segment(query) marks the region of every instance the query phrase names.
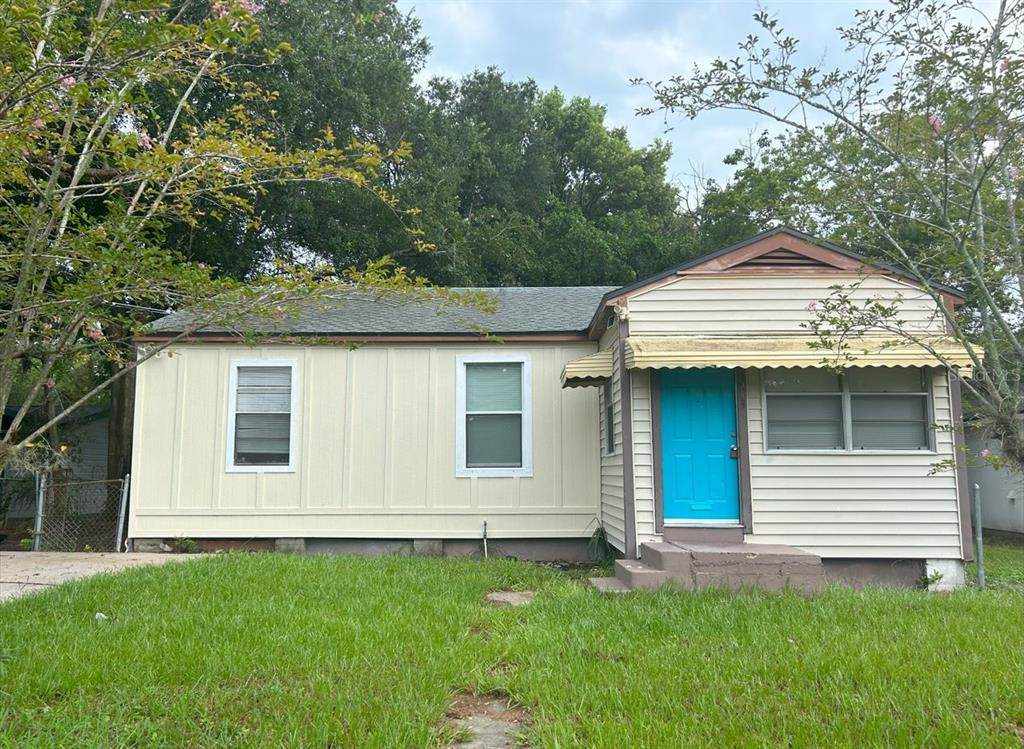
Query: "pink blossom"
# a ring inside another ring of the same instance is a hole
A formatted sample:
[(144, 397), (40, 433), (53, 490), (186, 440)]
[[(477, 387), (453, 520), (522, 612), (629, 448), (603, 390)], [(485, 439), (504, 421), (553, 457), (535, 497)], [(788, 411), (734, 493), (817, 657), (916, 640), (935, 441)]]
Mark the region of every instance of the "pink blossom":
[(229, 13), (229, 9), (225, 3), (218, 0), (219, 1), (212, 4), (211, 11), (214, 17), (218, 18), (222, 18)]
[(71, 89), (77, 82), (75, 76), (70, 75), (63, 77), (60, 81), (60, 85), (62, 89), (67, 90)]
[(201, 262), (199, 263), (198, 264), (198, 268), (205, 270), (207, 266), (206, 265), (205, 263)]
[(151, 138), (146, 131), (141, 131), (137, 134), (139, 143), (142, 148), (146, 150), (152, 150), (153, 146), (153, 142)]
[(36, 129), (40, 129), (45, 128), (46, 124), (42, 118), (37, 117), (31, 123), (32, 127)]
[(254, 15), (262, 11), (264, 7), (262, 3), (257, 0), (240, 0), (239, 5), (242, 9)]
[(999, 67), (1001, 72), (1005, 72), (1008, 71), (1009, 67), (1009, 62), (1005, 59), (1000, 61), (1000, 65)]
[(987, 448), (985, 448), (981, 450), (980, 455), (982, 458), (988, 458), (990, 454), (990, 450)]
[(943, 119), (939, 114), (934, 114), (929, 116), (927, 120), (934, 133), (937, 135), (941, 133), (944, 123)]
[(104, 334), (102, 330), (100, 322), (96, 322), (86, 328), (86, 334), (90, 339), (97, 340), (104, 338)]
[(811, 301), (806, 307), (806, 311), (811, 312), (815, 312), (817, 308), (817, 302), (815, 301)]

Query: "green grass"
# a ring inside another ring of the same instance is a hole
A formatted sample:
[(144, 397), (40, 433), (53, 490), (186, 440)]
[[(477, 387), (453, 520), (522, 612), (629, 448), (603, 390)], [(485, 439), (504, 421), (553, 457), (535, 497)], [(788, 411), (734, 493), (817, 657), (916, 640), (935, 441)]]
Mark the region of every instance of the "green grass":
[[(535, 747), (1000, 746), (1020, 748), (1024, 713), (1024, 595), (1006, 590), (949, 594), (833, 588), (818, 596), (664, 592), (603, 597), (557, 571), (518, 563), (229, 554), (76, 582), (0, 606), (0, 746), (123, 747), (443, 747), (453, 733), (442, 718), (451, 695), (460, 689), (505, 691), (529, 710), (534, 720), (527, 737)], [(532, 605), (493, 609), (482, 603), (486, 591), (513, 588), (540, 590)]]
[[(1024, 542), (1010, 540), (1009, 536), (1001, 536), (997, 539), (984, 540), (984, 550), (986, 581), (987, 587), (1011, 589), (1024, 593)], [(968, 566), (968, 573), (973, 581), (977, 579), (977, 565), (973, 563)]]

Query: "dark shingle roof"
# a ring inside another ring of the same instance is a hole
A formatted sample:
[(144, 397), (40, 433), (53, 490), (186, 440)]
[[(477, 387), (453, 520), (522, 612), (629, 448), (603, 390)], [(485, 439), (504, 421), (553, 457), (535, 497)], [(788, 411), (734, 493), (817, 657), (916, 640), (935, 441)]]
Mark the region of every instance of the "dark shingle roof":
[[(603, 296), (617, 287), (607, 286), (557, 287), (454, 288), (450, 291), (484, 292), (495, 301), (496, 311), (489, 313), (473, 307), (445, 306), (437, 302), (411, 301), (393, 297), (379, 297), (363, 293), (351, 295), (344, 300), (326, 305), (318, 302), (281, 321), (262, 325), (269, 332), (296, 335), (447, 335), (472, 333), (476, 324), (494, 334), (553, 333), (581, 332), (586, 330)], [(170, 313), (150, 326), (153, 333), (178, 333), (191, 318), (187, 312)], [(232, 332), (225, 327), (210, 326), (200, 332), (206, 335)]]

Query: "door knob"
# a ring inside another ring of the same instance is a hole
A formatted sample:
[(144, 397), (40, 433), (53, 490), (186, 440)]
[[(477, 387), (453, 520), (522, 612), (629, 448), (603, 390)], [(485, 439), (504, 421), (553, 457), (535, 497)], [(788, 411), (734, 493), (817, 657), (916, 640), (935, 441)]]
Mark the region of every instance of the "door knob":
[(730, 446), (730, 455), (732, 459), (738, 459), (738, 448), (735, 444)]

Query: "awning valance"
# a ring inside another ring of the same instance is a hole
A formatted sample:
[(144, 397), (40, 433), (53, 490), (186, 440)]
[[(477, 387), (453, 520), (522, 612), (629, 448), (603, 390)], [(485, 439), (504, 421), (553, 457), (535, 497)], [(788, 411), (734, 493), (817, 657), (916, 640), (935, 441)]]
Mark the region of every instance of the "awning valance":
[[(625, 363), (627, 368), (780, 367), (823, 367), (839, 361), (833, 352), (809, 346), (818, 338), (799, 336), (771, 337), (719, 337), (697, 336), (631, 337), (625, 340)], [(962, 377), (971, 377), (973, 362), (966, 350), (955, 340), (940, 336), (922, 337), (916, 342), (881, 336), (867, 336), (847, 341), (849, 359), (841, 362), (847, 366), (894, 367), (950, 366), (958, 368)]]
[(583, 387), (601, 384), (612, 376), (612, 350), (605, 350), (576, 359), (566, 363), (561, 374), (562, 387)]

